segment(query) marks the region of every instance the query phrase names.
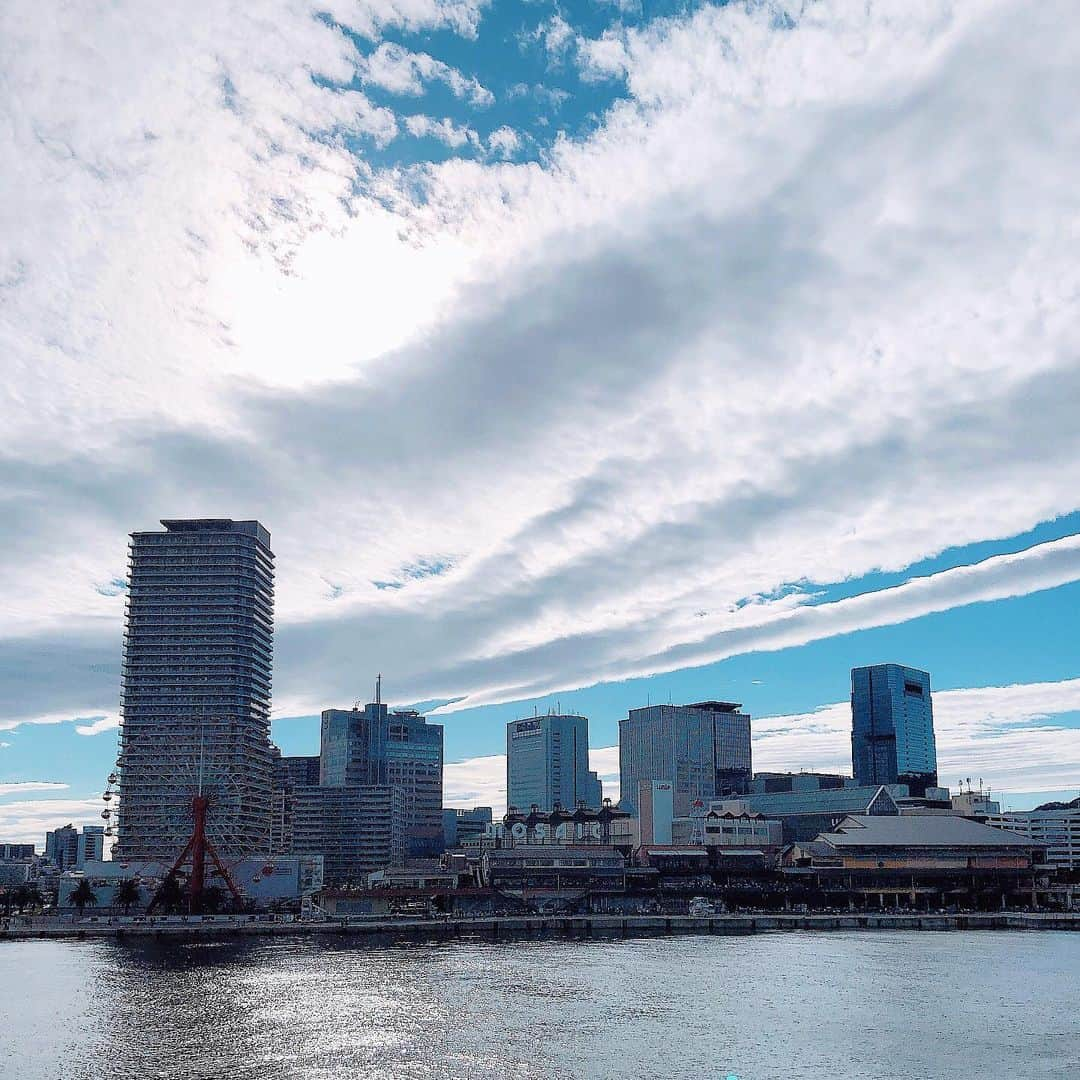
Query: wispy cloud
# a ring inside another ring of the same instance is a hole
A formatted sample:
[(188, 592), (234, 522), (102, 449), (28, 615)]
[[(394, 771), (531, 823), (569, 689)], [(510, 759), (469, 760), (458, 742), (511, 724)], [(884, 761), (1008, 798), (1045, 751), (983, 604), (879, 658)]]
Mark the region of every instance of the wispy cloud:
[(384, 42), (360, 62), (360, 77), (363, 82), (376, 85), (393, 93), (418, 96), (424, 92), (426, 82), (443, 82), (457, 97), (467, 100), (474, 106), (485, 107), (494, 103), (494, 95), (474, 77), (464, 75), (457, 69), (424, 53), (413, 52), (395, 43)]
[(12, 783), (0, 783), (0, 796), (4, 796), (39, 791), (46, 791), (67, 789), (69, 785), (65, 783), (32, 781), (25, 781)]
[(95, 718), (88, 724), (77, 724), (75, 728), (76, 733), (85, 736), (91, 736), (118, 729), (120, 725), (119, 716), (114, 714)]

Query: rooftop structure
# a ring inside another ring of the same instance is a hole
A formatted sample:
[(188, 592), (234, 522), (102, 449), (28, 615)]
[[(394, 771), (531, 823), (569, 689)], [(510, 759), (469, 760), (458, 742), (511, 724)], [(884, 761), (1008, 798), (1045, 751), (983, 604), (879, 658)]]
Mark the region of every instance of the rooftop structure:
[(840, 788), (857, 786), (857, 782), (853, 777), (840, 774), (809, 772), (759, 772), (754, 774), (753, 778), (748, 786), (748, 793), (761, 794), (835, 789)]
[(938, 870), (991, 871), (1030, 870), (1039, 853), (1038, 845), (1026, 838), (955, 815), (866, 816), (853, 814), (841, 820), (833, 830), (820, 834), (815, 840), (795, 844), (788, 862), (857, 870), (886, 871)]
[(899, 816), (896, 798), (908, 794), (905, 787), (879, 785), (814, 791), (747, 795), (735, 799), (714, 801), (709, 810), (721, 812), (729, 811), (736, 814), (757, 813), (782, 823), (784, 842), (813, 840), (819, 833), (829, 830), (849, 815)]

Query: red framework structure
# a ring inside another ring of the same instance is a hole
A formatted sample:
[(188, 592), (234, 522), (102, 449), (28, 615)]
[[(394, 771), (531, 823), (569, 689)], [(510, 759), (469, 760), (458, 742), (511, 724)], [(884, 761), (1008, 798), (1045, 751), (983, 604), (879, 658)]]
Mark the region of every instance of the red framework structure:
[(200, 914), (205, 883), (206, 857), (208, 853), (237, 904), (242, 903), (242, 896), (220, 859), (212, 843), (206, 835), (206, 822), (209, 803), (208, 797), (200, 793), (193, 796), (192, 803), (193, 831), (184, 848), (165, 877), (161, 886), (147, 907), (147, 914), (151, 914), (159, 901), (166, 882), (174, 878), (190, 856), (192, 870), (188, 882), (188, 910), (190, 914)]

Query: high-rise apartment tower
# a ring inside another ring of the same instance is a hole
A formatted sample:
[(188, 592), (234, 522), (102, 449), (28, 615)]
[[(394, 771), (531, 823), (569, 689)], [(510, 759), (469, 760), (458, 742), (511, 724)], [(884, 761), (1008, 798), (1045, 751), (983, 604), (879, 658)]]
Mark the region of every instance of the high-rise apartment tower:
[(220, 854), (232, 857), (269, 851), (273, 768), (269, 738), (273, 636), (274, 559), (268, 530), (255, 520), (162, 520), (163, 532), (134, 532), (131, 537), (123, 680), (118, 823), (115, 858), (171, 861), (179, 854), (192, 830), (191, 799), (200, 789), (210, 800), (207, 833)]

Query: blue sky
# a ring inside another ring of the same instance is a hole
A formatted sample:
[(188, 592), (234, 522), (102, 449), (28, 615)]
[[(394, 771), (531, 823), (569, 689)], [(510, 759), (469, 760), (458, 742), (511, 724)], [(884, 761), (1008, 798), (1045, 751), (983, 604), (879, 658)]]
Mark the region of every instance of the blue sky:
[(852, 665), (890, 659), (929, 669), (936, 692), (941, 778), (982, 777), (1017, 807), (1075, 793), (1079, 784), (1080, 492), (1080, 277), (1069, 225), (1078, 218), (1080, 35), (1065, 3), (974, 0), (721, 4), (511, 3), (476, 0), (220, 0), (151, 11), (134, 0), (65, 0), (47, 25), (28, 1), (0, 12), (0, 162), (10, 189), (0, 254), (0, 349), (11, 359), (0, 408), (0, 839), (33, 838), (64, 819), (90, 820), (115, 753), (126, 534), (171, 516), (259, 517), (271, 530), (278, 566), (274, 736), (286, 752), (314, 751), (318, 710), (366, 698), (378, 670), (393, 701), (445, 700), (448, 800), (499, 803), (504, 721), (558, 704), (590, 716), (597, 769), (612, 782), (618, 718), (645, 700), (739, 699), (754, 714), (758, 766), (839, 768), (847, 763), (844, 705)]

